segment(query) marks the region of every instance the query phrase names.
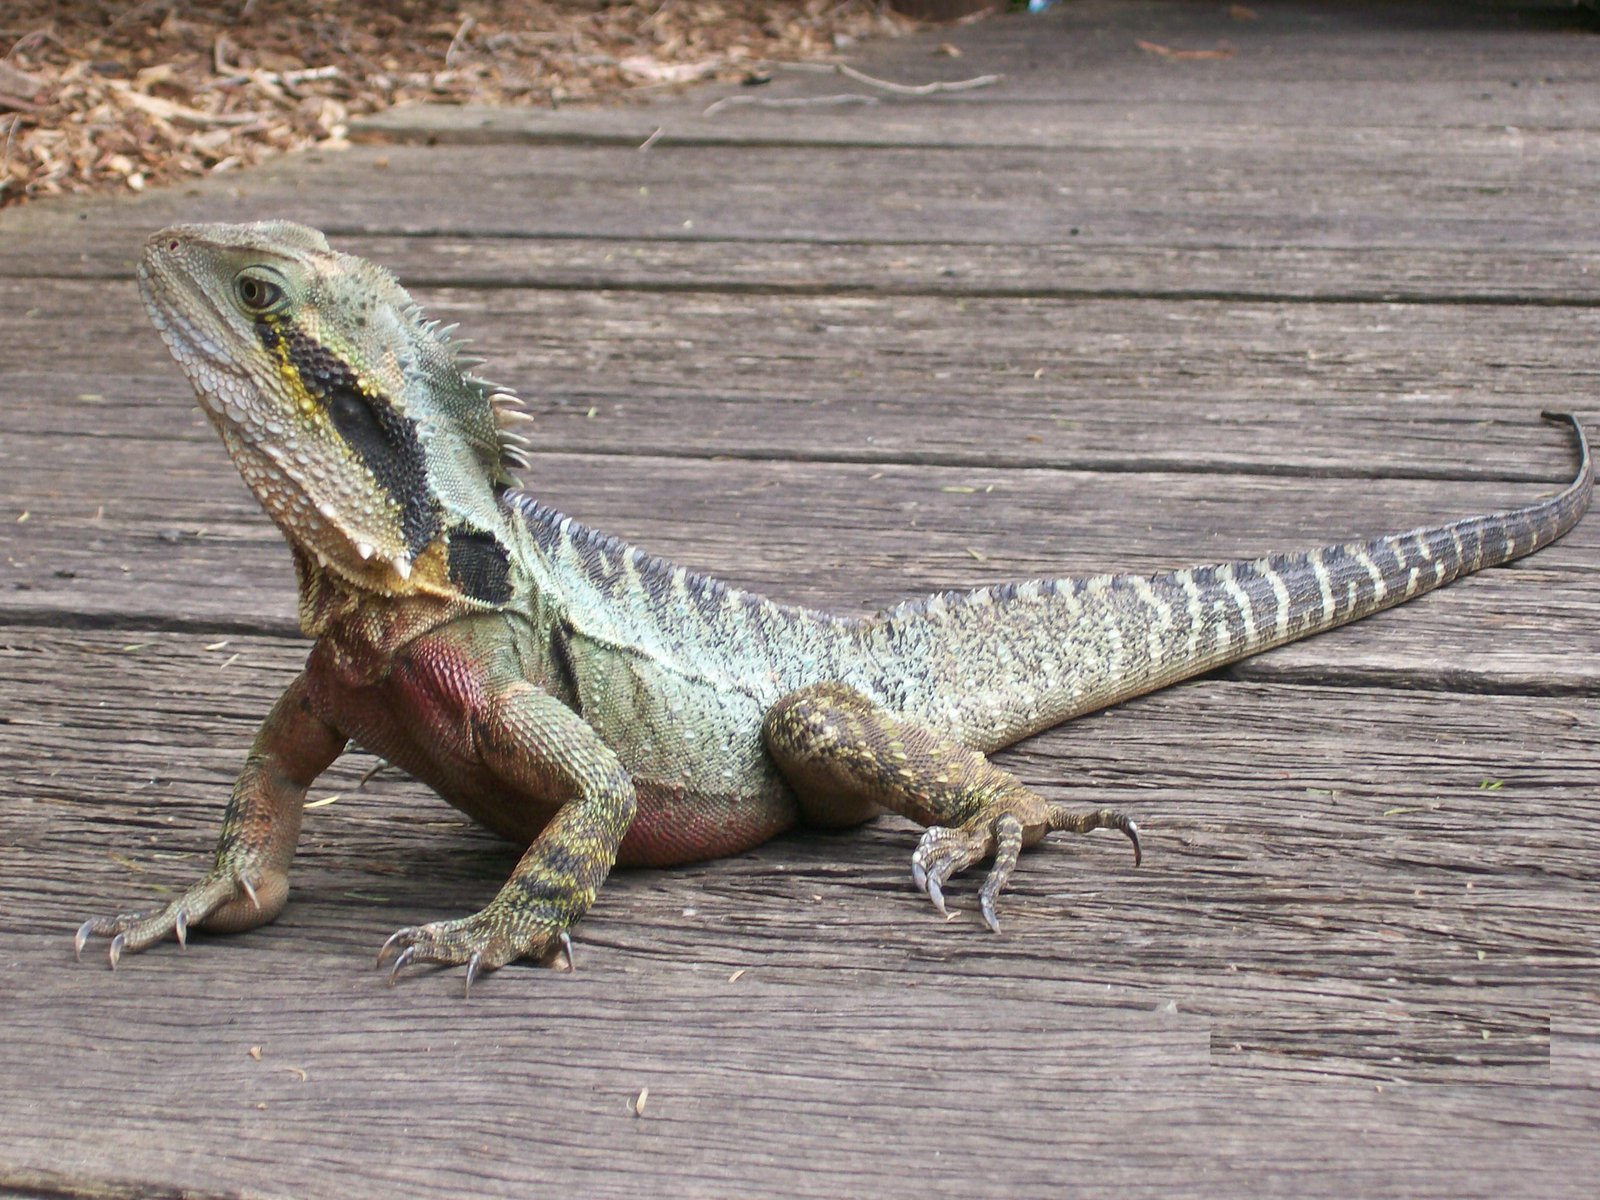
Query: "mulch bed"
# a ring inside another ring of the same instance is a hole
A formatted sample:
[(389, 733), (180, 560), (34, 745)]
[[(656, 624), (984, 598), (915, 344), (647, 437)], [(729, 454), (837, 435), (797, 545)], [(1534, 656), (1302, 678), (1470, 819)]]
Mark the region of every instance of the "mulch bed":
[(532, 0), (489, 0), (467, 4), (409, 0), (238, 0), (228, 3), (185, 3), (180, 0), (13, 0), (0, 11), (0, 206), (64, 192), (130, 189), (237, 169), (274, 153), (343, 143), (348, 118), (409, 101), (545, 106), (654, 92), (708, 79), (759, 76), (763, 63), (821, 58), (866, 37), (905, 32), (913, 23), (868, 0), (669, 0), (649, 4)]

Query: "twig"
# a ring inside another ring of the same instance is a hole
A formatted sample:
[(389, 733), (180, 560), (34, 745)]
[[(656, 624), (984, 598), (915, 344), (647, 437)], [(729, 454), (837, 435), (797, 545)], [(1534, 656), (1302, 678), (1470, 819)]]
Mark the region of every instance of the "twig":
[(777, 68), (819, 74), (838, 74), (897, 95), (926, 95), (944, 92), (959, 92), (992, 86), (1003, 79), (1003, 75), (993, 74), (952, 81), (936, 81), (920, 85), (906, 85), (868, 75), (846, 64), (776, 63)]
[(1237, 48), (1227, 41), (1219, 42), (1217, 48), (1212, 50), (1179, 49), (1137, 38), (1134, 44), (1142, 51), (1172, 60), (1208, 60), (1233, 58), (1237, 53)]
[(246, 74), (232, 74), (214, 79), (195, 89), (197, 93), (231, 88), (254, 82), (268, 88), (279, 87), (292, 90), (297, 84), (339, 78), (343, 73), (342, 68), (336, 65), (281, 72), (256, 70)]
[(16, 132), (21, 123), (21, 115), (12, 115), (7, 133), (3, 155), (0, 155), (0, 186), (4, 185), (7, 180), (13, 145)]
[(41, 29), (36, 29), (17, 38), (5, 54), (0, 57), (0, 63), (9, 62), (13, 56), (32, 49), (36, 45), (42, 44), (46, 41), (54, 41), (59, 46), (61, 41), (47, 30)]
[(847, 93), (821, 97), (801, 98), (769, 98), (745, 95), (730, 95), (715, 102), (706, 108), (702, 115), (708, 117), (725, 108), (742, 105), (776, 108), (787, 108), (837, 106), (853, 104), (872, 105), (879, 103), (878, 98), (856, 93)]
[(476, 25), (476, 18), (468, 13), (464, 18), (458, 28), (446, 53), (444, 62), (447, 69), (453, 67), (456, 54), (463, 44), (466, 37)]
[(230, 75), (238, 73), (240, 69), (227, 61), (226, 55), (229, 44), (226, 33), (219, 33), (214, 40), (212, 50), (213, 71), (216, 75)]
[(110, 90), (117, 94), (124, 103), (159, 119), (202, 128), (217, 126), (230, 127), (249, 126), (264, 119), (262, 114), (253, 112), (237, 113), (209, 113), (140, 92), (120, 81), (110, 81)]
[(644, 142), (639, 145), (638, 150), (642, 152), (650, 149), (662, 136), (664, 132), (664, 126), (657, 126)]

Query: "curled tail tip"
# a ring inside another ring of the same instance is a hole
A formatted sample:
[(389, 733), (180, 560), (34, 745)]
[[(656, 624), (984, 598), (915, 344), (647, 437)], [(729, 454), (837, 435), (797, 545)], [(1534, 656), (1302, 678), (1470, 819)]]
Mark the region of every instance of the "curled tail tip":
[(1586, 433), (1583, 425), (1575, 413), (1570, 412), (1547, 409), (1541, 411), (1540, 415), (1543, 420), (1557, 424), (1567, 425), (1573, 432), (1580, 447), (1587, 457), (1588, 447)]
[(1590, 448), (1584, 427), (1576, 415), (1570, 412), (1551, 410), (1542, 410), (1540, 415), (1544, 420), (1569, 426), (1576, 440), (1580, 458), (1580, 465), (1576, 482), (1580, 483), (1592, 475)]

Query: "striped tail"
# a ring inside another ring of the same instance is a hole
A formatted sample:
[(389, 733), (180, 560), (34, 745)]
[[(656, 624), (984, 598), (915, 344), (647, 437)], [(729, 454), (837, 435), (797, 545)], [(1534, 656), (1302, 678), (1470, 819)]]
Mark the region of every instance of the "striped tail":
[(921, 712), (969, 745), (991, 750), (1065, 720), (1381, 611), (1470, 574), (1534, 552), (1562, 536), (1580, 520), (1591, 500), (1595, 471), (1580, 423), (1569, 414), (1544, 413), (1545, 418), (1571, 425), (1581, 460), (1574, 481), (1556, 495), (1522, 507), (1367, 540), (1151, 576), (1113, 575), (999, 586), (904, 606), (887, 615), (903, 636), (921, 624), (937, 648), (930, 661), (940, 663), (898, 680), (906, 710)]

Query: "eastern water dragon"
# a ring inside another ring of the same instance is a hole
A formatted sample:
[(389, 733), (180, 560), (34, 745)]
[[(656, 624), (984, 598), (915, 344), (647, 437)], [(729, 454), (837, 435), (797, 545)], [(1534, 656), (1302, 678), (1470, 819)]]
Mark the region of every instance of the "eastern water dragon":
[(589, 908), (614, 864), (678, 864), (742, 851), (795, 826), (846, 827), (890, 809), (927, 827), (912, 856), (912, 879), (940, 911), (953, 873), (992, 859), (979, 896), (983, 920), (997, 930), (996, 902), (1022, 851), (1052, 831), (1121, 830), (1140, 852), (1136, 823), (1114, 809), (1078, 811), (1045, 799), (984, 755), (1060, 722), (1373, 613), (1549, 544), (1577, 523), (1590, 501), (1594, 472), (1580, 425), (1567, 416), (1581, 459), (1575, 480), (1557, 494), (1518, 508), (1367, 540), (1166, 573), (1037, 580), (932, 596), (861, 619), (783, 605), (664, 561), (564, 516), (517, 486), (527, 415), (515, 396), (479, 377), (458, 346), (381, 267), (331, 250), (321, 233), (290, 222), (170, 227), (149, 239), (137, 272), (148, 310), (247, 484), (289, 541), (298, 575), (300, 623), (314, 642), (306, 664), (266, 717), (233, 790), (211, 872), (159, 911), (85, 921), (75, 942), (108, 935), (110, 960), (189, 930), (240, 931), (272, 920), (284, 907), (307, 787), (353, 742), (401, 767), (487, 827), (528, 847), (509, 880), (479, 913), (398, 930), (379, 953), (393, 975), (408, 963), (466, 964), (467, 980), (518, 958), (570, 959), (569, 929)]

